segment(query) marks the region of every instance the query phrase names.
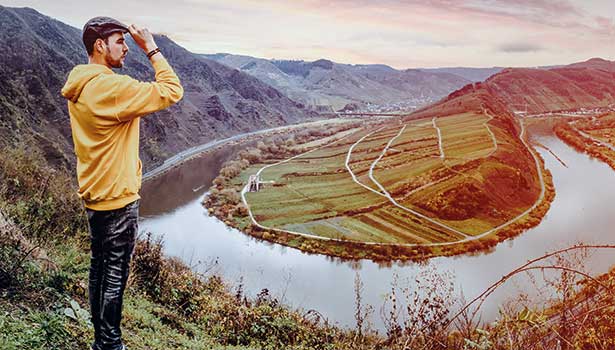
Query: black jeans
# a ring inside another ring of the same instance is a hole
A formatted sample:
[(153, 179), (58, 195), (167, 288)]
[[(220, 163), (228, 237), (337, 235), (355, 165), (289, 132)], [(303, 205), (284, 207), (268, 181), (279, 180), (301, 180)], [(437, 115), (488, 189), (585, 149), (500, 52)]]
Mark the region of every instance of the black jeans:
[(95, 341), (92, 349), (99, 350), (118, 350), (123, 348), (120, 326), (122, 309), (123, 295), (129, 273), (129, 267), (138, 229), (138, 219), (139, 199), (120, 209), (105, 211), (86, 210), (88, 216), (91, 238), (91, 263), (89, 277), (89, 298), (93, 324), (95, 331)]

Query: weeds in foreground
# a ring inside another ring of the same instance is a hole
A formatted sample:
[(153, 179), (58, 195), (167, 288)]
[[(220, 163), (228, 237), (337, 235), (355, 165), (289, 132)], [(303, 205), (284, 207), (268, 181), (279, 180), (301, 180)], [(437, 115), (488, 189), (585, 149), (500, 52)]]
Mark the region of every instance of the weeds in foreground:
[(133, 282), (134, 290), (143, 293), (166, 310), (174, 310), (174, 312), (160, 310), (160, 317), (168, 323), (181, 328), (185, 320), (198, 324), (219, 344), (233, 346), (255, 346), (266, 349), (292, 348), (325, 349), (334, 347), (335, 342), (341, 339), (345, 342), (347, 337), (344, 331), (332, 326), (315, 311), (303, 312), (291, 309), (283, 305), (264, 288), (253, 300), (245, 295), (241, 283), (234, 291), (217, 275), (206, 276), (198, 274), (176, 259), (164, 257), (162, 253), (162, 242), (148, 235), (136, 245), (133, 263)]
[(82, 204), (77, 195), (69, 175), (59, 170), (54, 169), (47, 165), (43, 157), (39, 152), (20, 144), (15, 147), (2, 149), (0, 159), (0, 197), (5, 205), (0, 206), (0, 211), (9, 217), (25, 236), (35, 244), (42, 245), (48, 245), (87, 231), (87, 222)]

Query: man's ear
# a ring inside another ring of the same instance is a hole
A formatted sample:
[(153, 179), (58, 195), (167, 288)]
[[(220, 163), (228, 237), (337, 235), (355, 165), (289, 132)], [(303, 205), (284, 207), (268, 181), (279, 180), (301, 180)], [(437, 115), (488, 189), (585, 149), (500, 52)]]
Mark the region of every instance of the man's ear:
[(99, 38), (95, 40), (94, 47), (94, 51), (95, 49), (98, 53), (103, 54), (105, 51), (105, 44), (103, 39)]

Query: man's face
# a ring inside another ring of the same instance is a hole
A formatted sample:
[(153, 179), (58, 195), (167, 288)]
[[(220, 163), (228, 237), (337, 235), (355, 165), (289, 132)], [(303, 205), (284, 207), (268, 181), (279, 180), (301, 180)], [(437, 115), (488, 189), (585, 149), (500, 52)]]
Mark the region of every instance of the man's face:
[(124, 34), (120, 32), (117, 32), (110, 35), (105, 42), (106, 45), (105, 60), (108, 65), (114, 68), (119, 68), (123, 67), (124, 61), (127, 54), (129, 50), (125, 42)]

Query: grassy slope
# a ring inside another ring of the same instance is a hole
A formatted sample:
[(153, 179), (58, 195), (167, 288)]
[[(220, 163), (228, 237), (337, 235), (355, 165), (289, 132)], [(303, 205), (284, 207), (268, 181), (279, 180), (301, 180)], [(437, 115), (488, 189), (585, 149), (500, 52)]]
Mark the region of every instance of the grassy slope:
[[(93, 339), (93, 332), (86, 319), (74, 319), (67, 317), (64, 313), (65, 308), (71, 308), (70, 301), (75, 300), (82, 308), (87, 308), (83, 283), (87, 280), (88, 256), (83, 250), (75, 248), (81, 244), (73, 240), (49, 250), (49, 255), (55, 266), (53, 271), (45, 271), (35, 260), (28, 263), (28, 271), (24, 272), (21, 280), (22, 286), (3, 290), (0, 306), (0, 343), (3, 349), (86, 349)], [(171, 348), (190, 349), (209, 349), (222, 346), (198, 322), (181, 322), (179, 325), (165, 321), (169, 318), (181, 319), (181, 315), (172, 311), (167, 311), (165, 315), (161, 315), (161, 307), (141, 294), (133, 287), (127, 292), (123, 325), (125, 338), (131, 349), (167, 349)]]

